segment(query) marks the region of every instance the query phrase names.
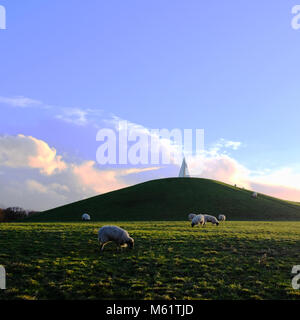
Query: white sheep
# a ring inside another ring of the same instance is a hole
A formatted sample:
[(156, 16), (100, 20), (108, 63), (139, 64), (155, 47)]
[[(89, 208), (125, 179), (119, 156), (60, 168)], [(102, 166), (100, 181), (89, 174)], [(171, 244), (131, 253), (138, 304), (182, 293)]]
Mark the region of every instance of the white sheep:
[(196, 215), (197, 214), (190, 213), (188, 216), (188, 220), (190, 221), (194, 220), (193, 219)]
[(221, 221), (225, 221), (226, 220), (226, 216), (222, 214), (221, 213), (218, 217), (218, 220)]
[(110, 242), (115, 242), (117, 245), (119, 250), (122, 247), (126, 247), (133, 248), (134, 246), (134, 239), (132, 239), (129, 235), (127, 231), (117, 226), (111, 226), (107, 225), (100, 228), (98, 234), (98, 238), (100, 245), (100, 250), (103, 251), (105, 245)]
[(201, 214), (197, 215), (195, 215), (192, 220), (191, 225), (193, 228), (196, 225), (200, 225), (198, 224), (203, 225), (204, 223), (204, 216)]
[(252, 197), (253, 198), (258, 198), (258, 196), (257, 192), (253, 192)]
[(209, 222), (218, 226), (219, 224), (219, 222), (216, 217), (209, 215), (204, 215), (204, 222), (203, 226), (204, 225), (208, 222)]
[(86, 213), (82, 215), (82, 220), (85, 221), (90, 221), (91, 219), (89, 214)]

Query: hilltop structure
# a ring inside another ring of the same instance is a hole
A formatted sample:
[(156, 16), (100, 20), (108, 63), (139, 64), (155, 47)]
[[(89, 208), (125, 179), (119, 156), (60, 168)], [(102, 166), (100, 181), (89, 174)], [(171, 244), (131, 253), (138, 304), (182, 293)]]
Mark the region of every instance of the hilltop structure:
[(185, 162), (185, 158), (184, 156), (182, 163), (179, 174), (179, 177), (190, 177), (186, 161)]

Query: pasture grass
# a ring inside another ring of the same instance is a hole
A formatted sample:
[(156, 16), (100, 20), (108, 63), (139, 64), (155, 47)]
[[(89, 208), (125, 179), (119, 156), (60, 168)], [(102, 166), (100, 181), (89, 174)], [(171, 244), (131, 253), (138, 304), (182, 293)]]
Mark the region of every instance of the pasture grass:
[(5, 266), (7, 273), (7, 290), (0, 290), (0, 299), (160, 299), (300, 299), (300, 290), (294, 290), (291, 285), (291, 266), (300, 264), (300, 222), (248, 222), (228, 221), (217, 227), (210, 225), (191, 228), (190, 222), (152, 222), (122, 222), (117, 225), (126, 229), (135, 240), (135, 249), (118, 252), (113, 242), (106, 246), (104, 252), (100, 254), (97, 236), (98, 229), (104, 224), (100, 222), (70, 223), (14, 223), (0, 224), (0, 264)]

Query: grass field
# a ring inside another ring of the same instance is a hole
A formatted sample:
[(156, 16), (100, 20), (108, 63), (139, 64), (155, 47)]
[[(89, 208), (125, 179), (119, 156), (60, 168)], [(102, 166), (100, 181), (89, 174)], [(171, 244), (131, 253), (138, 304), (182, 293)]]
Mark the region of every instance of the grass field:
[(199, 227), (191, 228), (189, 222), (172, 222), (121, 222), (120, 226), (126, 228), (135, 240), (135, 249), (117, 252), (114, 244), (108, 244), (101, 256), (97, 240), (97, 231), (104, 223), (26, 223), (0, 224), (0, 264), (5, 266), (7, 273), (7, 290), (0, 290), (0, 299), (300, 299), (300, 290), (293, 290), (291, 286), (291, 266), (300, 264), (300, 222), (226, 222), (217, 227), (208, 225), (203, 228)]

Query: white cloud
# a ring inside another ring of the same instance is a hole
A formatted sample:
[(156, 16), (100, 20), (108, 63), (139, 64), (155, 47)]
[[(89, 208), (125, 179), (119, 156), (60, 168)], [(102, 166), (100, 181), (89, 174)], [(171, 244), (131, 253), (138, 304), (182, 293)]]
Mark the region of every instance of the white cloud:
[(241, 142), (228, 140), (227, 140), (223, 138), (220, 139), (210, 147), (209, 152), (212, 155), (217, 155), (221, 153), (223, 154), (227, 154), (227, 150), (230, 149), (234, 150), (238, 150), (242, 144)]
[(247, 168), (242, 165), (237, 161), (231, 157), (225, 154), (220, 153), (220, 154), (205, 152), (200, 155), (189, 157), (187, 159), (188, 164), (191, 176), (194, 176), (211, 179), (218, 180), (230, 184), (236, 184), (242, 186), (246, 188), (250, 188), (249, 176), (250, 172)]
[(268, 184), (273, 185), (277, 184), (279, 186), (287, 186), (295, 188), (300, 189), (300, 172), (298, 172), (294, 169), (290, 167), (283, 167), (264, 174), (260, 173), (262, 174), (252, 176), (252, 180), (256, 183), (263, 184)]
[(56, 154), (56, 150), (54, 148), (50, 148), (48, 144), (43, 141), (30, 136), (18, 135), (16, 136), (0, 136), (0, 166), (5, 166), (15, 168), (24, 168), (29, 167), (38, 169), (43, 174), (50, 175), (56, 172), (62, 171), (66, 168), (66, 164), (62, 161), (62, 157)]
[(253, 174), (251, 177), (252, 186), (259, 192), (266, 193), (271, 195), (277, 197), (288, 200), (300, 202), (300, 173), (298, 168), (288, 167), (282, 167), (284, 168), (279, 168), (267, 173)]
[(27, 107), (40, 106), (42, 105), (42, 102), (29, 98), (21, 96), (13, 97), (6, 97), (0, 96), (0, 104), (4, 104), (7, 105), (14, 107), (19, 107), (23, 108)]
[(225, 148), (233, 148), (231, 149), (236, 150), (240, 148), (241, 144), (242, 143), (237, 141), (233, 141), (222, 139), (221, 140)]
[(26, 186), (30, 191), (44, 194), (48, 194), (49, 192), (53, 192), (61, 194), (64, 193), (70, 192), (70, 188), (68, 186), (59, 184), (57, 183), (52, 183), (45, 185), (37, 181), (32, 179), (28, 179), (27, 181), (26, 179)]
[(161, 169), (161, 167), (150, 167), (146, 168), (132, 168), (120, 170), (121, 175), (126, 175), (140, 173), (144, 172), (155, 171)]
[(39, 109), (51, 110), (52, 114), (54, 118), (62, 121), (80, 126), (85, 126), (91, 124), (97, 127), (97, 121), (98, 117), (102, 114), (103, 110), (96, 108), (98, 109), (71, 107), (68, 108), (66, 107), (63, 108), (58, 106), (53, 105), (49, 105), (41, 101), (23, 96), (9, 97), (0, 96), (0, 105), (2, 104), (7, 106), (14, 107), (24, 108), (39, 107)]
[(108, 191), (119, 189), (127, 186), (125, 182), (118, 178), (119, 175), (117, 170), (98, 170), (95, 166), (95, 161), (88, 161), (78, 165), (72, 165), (72, 169), (74, 174), (77, 178), (82, 186), (85, 190), (91, 190), (97, 193), (104, 193)]
[(102, 110), (98, 109), (94, 109), (86, 108), (87, 109), (79, 108), (62, 108), (60, 114), (55, 115), (55, 118), (68, 123), (74, 124), (78, 126), (84, 126), (92, 124), (95, 126), (97, 124), (96, 121), (97, 117), (102, 114)]
[(127, 186), (127, 184), (124, 179), (127, 175), (140, 173), (150, 171), (158, 170), (160, 167), (140, 168), (111, 169), (109, 170), (100, 170), (96, 167), (96, 163), (93, 161), (87, 161), (79, 165), (71, 165), (72, 169), (75, 175), (80, 181), (81, 184), (97, 193), (103, 193), (112, 190), (123, 188)]
[(64, 109), (62, 114), (57, 115), (56, 118), (63, 121), (77, 125), (82, 126), (86, 125), (88, 123), (87, 116), (88, 112), (84, 110), (77, 108), (67, 108), (69, 109)]

